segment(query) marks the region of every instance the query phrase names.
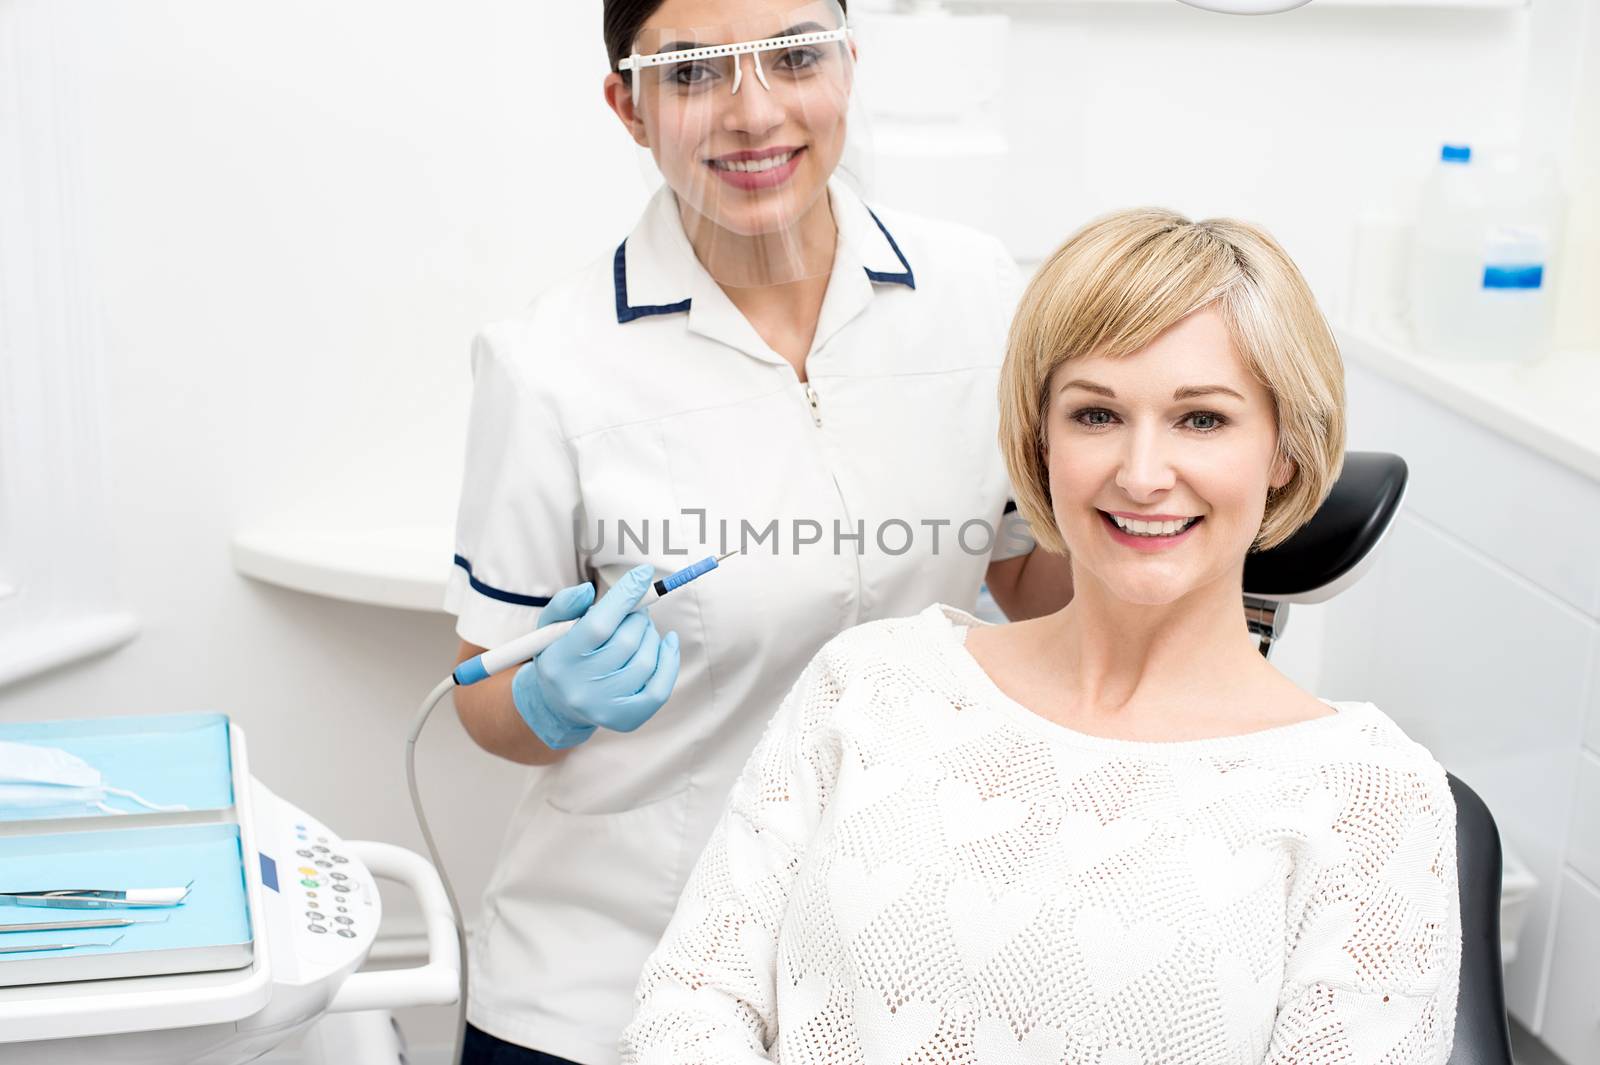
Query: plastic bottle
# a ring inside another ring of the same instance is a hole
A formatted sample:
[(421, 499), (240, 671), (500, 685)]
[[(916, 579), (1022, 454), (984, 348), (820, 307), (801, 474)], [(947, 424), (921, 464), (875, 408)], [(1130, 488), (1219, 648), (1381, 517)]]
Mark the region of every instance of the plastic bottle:
[(1553, 172), (1508, 155), (1476, 157), (1468, 145), (1450, 144), (1442, 147), (1439, 163), (1425, 184), (1419, 211), (1411, 270), (1411, 307), (1415, 343), (1422, 353), (1452, 360), (1532, 361), (1544, 355), (1549, 349), (1554, 318), (1552, 274), (1564, 206)]

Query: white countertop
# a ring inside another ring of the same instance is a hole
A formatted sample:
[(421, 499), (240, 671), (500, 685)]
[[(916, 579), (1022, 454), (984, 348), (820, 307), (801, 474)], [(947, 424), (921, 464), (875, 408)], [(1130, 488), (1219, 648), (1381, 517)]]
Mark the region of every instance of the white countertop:
[(1335, 329), (1344, 357), (1393, 381), (1409, 387), (1449, 409), (1533, 451), (1600, 481), (1600, 351), (1565, 351), (1528, 364), (1444, 360), (1416, 354), (1392, 339), (1347, 326)]
[(365, 517), (346, 515), (332, 525), (324, 514), (314, 523), (287, 520), (236, 534), (231, 548), (235, 571), (268, 583), (311, 594), (353, 602), (411, 610), (443, 612), (444, 590), (453, 555), (454, 495), (440, 501), (440, 519), (436, 525), (399, 525), (380, 512)]

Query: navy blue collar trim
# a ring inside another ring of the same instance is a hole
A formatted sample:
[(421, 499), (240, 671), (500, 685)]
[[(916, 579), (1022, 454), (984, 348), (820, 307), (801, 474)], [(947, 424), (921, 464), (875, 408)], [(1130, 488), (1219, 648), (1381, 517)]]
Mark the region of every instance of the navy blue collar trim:
[(454, 557), (454, 565), (459, 566), (467, 573), (470, 587), (481, 594), (496, 600), (517, 605), (542, 608), (550, 602), (550, 597), (524, 595), (498, 589), (481, 582), (473, 575), (470, 561), (457, 553)]
[(633, 306), (629, 304), (627, 294), (626, 263), (626, 240), (624, 240), (615, 253), (613, 267), (616, 311), (618, 324), (625, 324), (639, 318), (660, 315), (668, 315), (689, 311), (691, 304), (691, 299), (685, 299), (677, 303), (661, 305)]
[(868, 208), (868, 212), (888, 242), (904, 269), (901, 273), (880, 272), (867, 269), (866, 273), (870, 280), (876, 283), (891, 283), (902, 284), (915, 291), (915, 278), (910, 264), (894, 239), (877, 215)]
[[(692, 299), (687, 299), (671, 304), (633, 306), (628, 300), (626, 256), (626, 239), (614, 254), (613, 269), (616, 314), (618, 323), (623, 324), (645, 317), (682, 313), (690, 310)], [(916, 285), (912, 268), (897, 243), (879, 218), (869, 207), (868, 211), (904, 268), (903, 272), (895, 273), (875, 271), (869, 268), (864, 271), (871, 282), (901, 284), (915, 291)]]

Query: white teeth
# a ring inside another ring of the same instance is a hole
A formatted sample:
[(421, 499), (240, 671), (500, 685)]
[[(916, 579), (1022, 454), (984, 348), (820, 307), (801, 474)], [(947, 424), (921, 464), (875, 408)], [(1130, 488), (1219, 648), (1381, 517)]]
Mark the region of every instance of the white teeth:
[(1148, 522), (1129, 519), (1113, 514), (1112, 519), (1121, 529), (1133, 535), (1146, 536), (1164, 536), (1173, 535), (1184, 530), (1197, 521), (1197, 517), (1171, 521), (1157, 522)]
[(757, 160), (735, 161), (713, 160), (713, 164), (716, 169), (728, 171), (756, 173), (768, 171), (787, 164), (794, 156), (796, 152), (789, 152), (782, 155)]

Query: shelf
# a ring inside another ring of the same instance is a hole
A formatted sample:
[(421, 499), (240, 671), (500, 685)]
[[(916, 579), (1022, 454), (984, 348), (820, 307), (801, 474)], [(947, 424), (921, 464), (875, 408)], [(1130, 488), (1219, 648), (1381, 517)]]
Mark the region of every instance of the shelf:
[(453, 554), (452, 526), (387, 526), (375, 522), (371, 528), (314, 528), (309, 525), (281, 525), (238, 533), (231, 544), (235, 571), (254, 579), (309, 594), (369, 605), (442, 613), (444, 590)]
[(0, 642), (0, 687), (76, 662), (114, 650), (132, 640), (139, 632), (138, 620), (130, 613), (114, 612), (84, 616), (30, 626), (26, 631), (9, 634)]
[(1392, 339), (1346, 326), (1335, 329), (1344, 356), (1392, 381), (1404, 385), (1488, 429), (1600, 482), (1600, 351), (1562, 351), (1530, 364), (1448, 361), (1416, 354)]

